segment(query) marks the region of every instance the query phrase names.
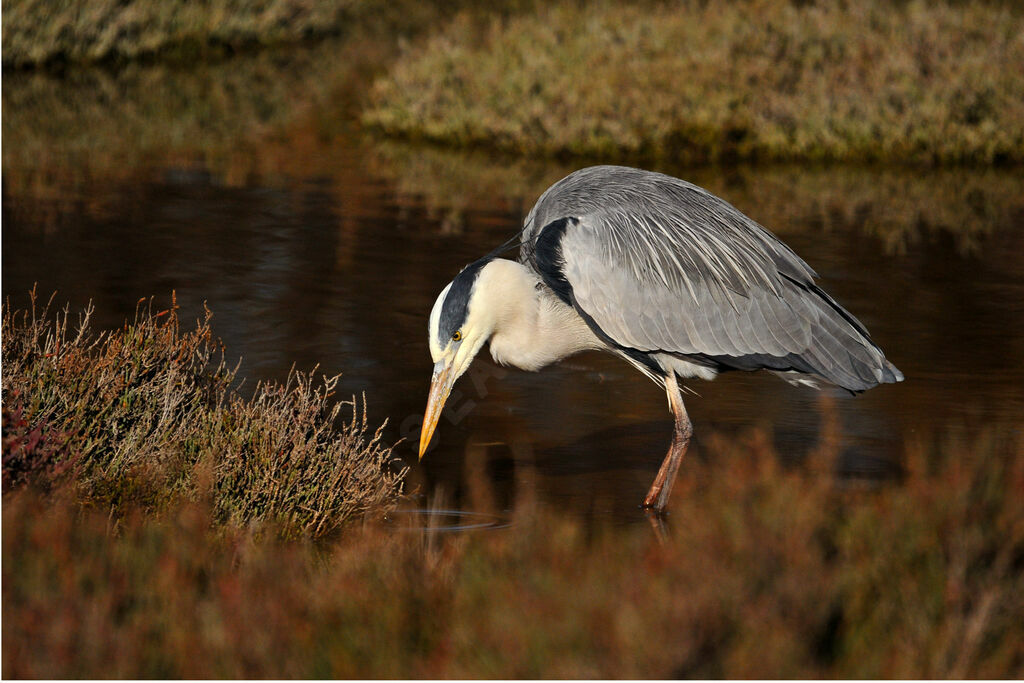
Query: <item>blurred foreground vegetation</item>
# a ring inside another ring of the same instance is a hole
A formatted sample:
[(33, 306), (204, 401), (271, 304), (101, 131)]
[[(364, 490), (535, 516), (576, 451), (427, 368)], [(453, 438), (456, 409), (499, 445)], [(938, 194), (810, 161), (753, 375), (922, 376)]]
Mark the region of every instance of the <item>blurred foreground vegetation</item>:
[(823, 446), (800, 469), (782, 469), (769, 434), (755, 430), (737, 438), (712, 435), (700, 443), (706, 458), (690, 458), (683, 470), (663, 543), (646, 527), (593, 527), (528, 504), (516, 511), (509, 529), (452, 536), (367, 523), (324, 545), (259, 531), (267, 525), (220, 525), (215, 501), (180, 497), (159, 518), (135, 513), (114, 527), (103, 510), (79, 508), (65, 484), (44, 497), (30, 485), (5, 494), (3, 509), (3, 667), (8, 677), (556, 678), (773, 677), (1019, 678), (1024, 672), (1024, 434), (1019, 427), (1008, 431), (982, 430), (966, 449), (950, 447), (952, 434), (908, 438), (902, 480), (879, 489), (835, 488), (831, 448)]
[[(251, 398), (243, 398), (210, 329), (210, 314), (191, 331), (181, 330), (174, 305), (158, 313), (141, 301), (134, 321), (117, 330), (96, 335), (89, 327), (89, 309), (74, 319), (68, 311), (37, 310), (34, 294), (30, 311), (12, 311), (8, 304), (3, 317), (3, 492), (27, 486), (45, 492), (71, 492), (78, 503), (117, 520), (137, 511), (159, 518), (188, 502), (204, 501), (215, 521), (240, 527), (265, 522), (278, 526), (283, 533), (322, 536), (365, 513), (381, 514), (397, 503), (405, 470), (389, 472), (390, 449), (381, 443), (381, 430), (369, 431), (365, 411), (360, 415), (355, 402), (339, 402), (332, 398), (337, 379), (293, 371), (286, 384), (260, 383)], [(342, 409), (351, 409), (351, 417), (336, 428)]]

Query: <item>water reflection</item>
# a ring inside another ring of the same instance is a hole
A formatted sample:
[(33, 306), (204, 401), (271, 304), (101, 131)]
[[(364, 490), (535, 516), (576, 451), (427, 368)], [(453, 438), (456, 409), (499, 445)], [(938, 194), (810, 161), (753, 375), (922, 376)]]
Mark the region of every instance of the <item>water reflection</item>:
[[(231, 107), (214, 110), (216, 141), (198, 156), (188, 142), (151, 144), (141, 129), (135, 143), (116, 132), (162, 81), (152, 74), (137, 77), (151, 86), (108, 89), (87, 135), (120, 142), (104, 163), (56, 130), (15, 142), (37, 114), (33, 101), (73, 108), (76, 97), (54, 94), (36, 80), (4, 84), (3, 291), (14, 306), (25, 305), (32, 283), (79, 308), (93, 299), (97, 326), (120, 326), (142, 296), (176, 294), (185, 318), (200, 316), (204, 302), (214, 311), (214, 327), (249, 379), (284, 379), (292, 365), (343, 374), (340, 392), (366, 395), (372, 420), (390, 419), (387, 435), (410, 464), (430, 380), (425, 321), (437, 293), (458, 269), (513, 234), (540, 191), (574, 166), (379, 144), (340, 129), (327, 136), (314, 125), (332, 97), (318, 94), (302, 104), (303, 117), (282, 103), (302, 86), (269, 100), (269, 113), (256, 106), (237, 130), (223, 122)], [(825, 447), (846, 479), (871, 480), (895, 476), (906, 439), (953, 425), (1012, 425), (1024, 409), (1024, 186), (1017, 172), (767, 168), (661, 168), (712, 189), (779, 234), (821, 274), (824, 287), (862, 320), (908, 381), (851, 399), (792, 387), (768, 375), (731, 374), (711, 383), (691, 383), (700, 396), (686, 401), (697, 432), (689, 458), (713, 458), (716, 440), (763, 433), (786, 462), (798, 463)], [(425, 496), (443, 486), (453, 509), (500, 513), (542, 500), (591, 518), (642, 521), (638, 507), (668, 445), (671, 423), (661, 391), (621, 361), (598, 354), (583, 354), (537, 375), (499, 368), (484, 356), (460, 383), (438, 428), (438, 441), (410, 481)], [(275, 74), (272, 62), (254, 71), (262, 81)], [(176, 85), (202, 99), (206, 86)]]
[(502, 529), (508, 527), (510, 523), (507, 517), (463, 510), (401, 509), (388, 514), (385, 523), (394, 524), (396, 531), (418, 533), (458, 533), (474, 531)]

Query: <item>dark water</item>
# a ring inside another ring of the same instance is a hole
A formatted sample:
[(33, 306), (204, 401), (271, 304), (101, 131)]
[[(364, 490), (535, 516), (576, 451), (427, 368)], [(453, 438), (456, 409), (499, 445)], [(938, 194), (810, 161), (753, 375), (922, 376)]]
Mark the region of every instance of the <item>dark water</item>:
[[(114, 327), (132, 316), (138, 299), (154, 295), (164, 304), (174, 290), (184, 319), (199, 317), (204, 301), (214, 313), (213, 327), (249, 379), (283, 379), (292, 366), (343, 374), (340, 393), (365, 394), (371, 421), (389, 420), (387, 439), (407, 438), (395, 451), (414, 467), (409, 482), (426, 498), (455, 509), (509, 510), (525, 499), (545, 501), (575, 514), (627, 521), (643, 519), (637, 508), (668, 446), (671, 422), (662, 392), (628, 365), (602, 354), (583, 354), (536, 374), (498, 368), (484, 352), (456, 387), (434, 448), (419, 466), (414, 449), (431, 373), (425, 322), (436, 294), (460, 268), (512, 235), (540, 191), (575, 165), (520, 162), (372, 143), (350, 132), (328, 136), (300, 133), (207, 155), (133, 150), (102, 162), (59, 138), (50, 157), (29, 160), (7, 149), (18, 144), (5, 84), (2, 283), (4, 300), (23, 307), (32, 284), (77, 308), (93, 301), (95, 327)], [(790, 386), (767, 374), (736, 373), (689, 385), (700, 394), (686, 400), (697, 433), (690, 457), (710, 458), (706, 443), (717, 436), (733, 439), (753, 428), (768, 429), (781, 458), (798, 462), (820, 442), (823, 420), (837, 411), (841, 454), (836, 474), (841, 480), (876, 481), (893, 477), (909, 439), (966, 439), (985, 426), (1019, 425), (1024, 399), (1024, 187), (1017, 171), (755, 168), (695, 169), (660, 167), (712, 189), (780, 235), (821, 274), (820, 283), (865, 324), (908, 381), (849, 399)]]

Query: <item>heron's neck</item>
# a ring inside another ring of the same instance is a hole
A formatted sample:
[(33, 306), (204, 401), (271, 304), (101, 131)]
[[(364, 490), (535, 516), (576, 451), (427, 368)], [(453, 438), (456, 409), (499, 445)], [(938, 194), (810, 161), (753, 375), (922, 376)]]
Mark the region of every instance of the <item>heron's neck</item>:
[(478, 288), (485, 297), (482, 308), (493, 313), (493, 331), (490, 338), (491, 355), (496, 362), (533, 371), (580, 351), (599, 348), (603, 345), (573, 308), (564, 304), (526, 266), (509, 260), (497, 259), (488, 264), (481, 272)]

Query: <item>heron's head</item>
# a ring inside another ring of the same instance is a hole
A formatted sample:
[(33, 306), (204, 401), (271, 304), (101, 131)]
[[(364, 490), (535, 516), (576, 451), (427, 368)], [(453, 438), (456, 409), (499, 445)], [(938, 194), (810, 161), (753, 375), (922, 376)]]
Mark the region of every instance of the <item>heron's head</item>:
[(487, 287), (488, 277), (481, 278), (484, 268), (494, 259), (486, 258), (476, 261), (465, 268), (441, 292), (434, 304), (429, 321), (429, 346), (434, 365), (430, 391), (420, 438), (419, 455), (421, 459), (429, 444), (442, 410), (454, 383), (469, 367), (473, 359), (495, 330), (493, 313), (486, 304), (483, 289)]

